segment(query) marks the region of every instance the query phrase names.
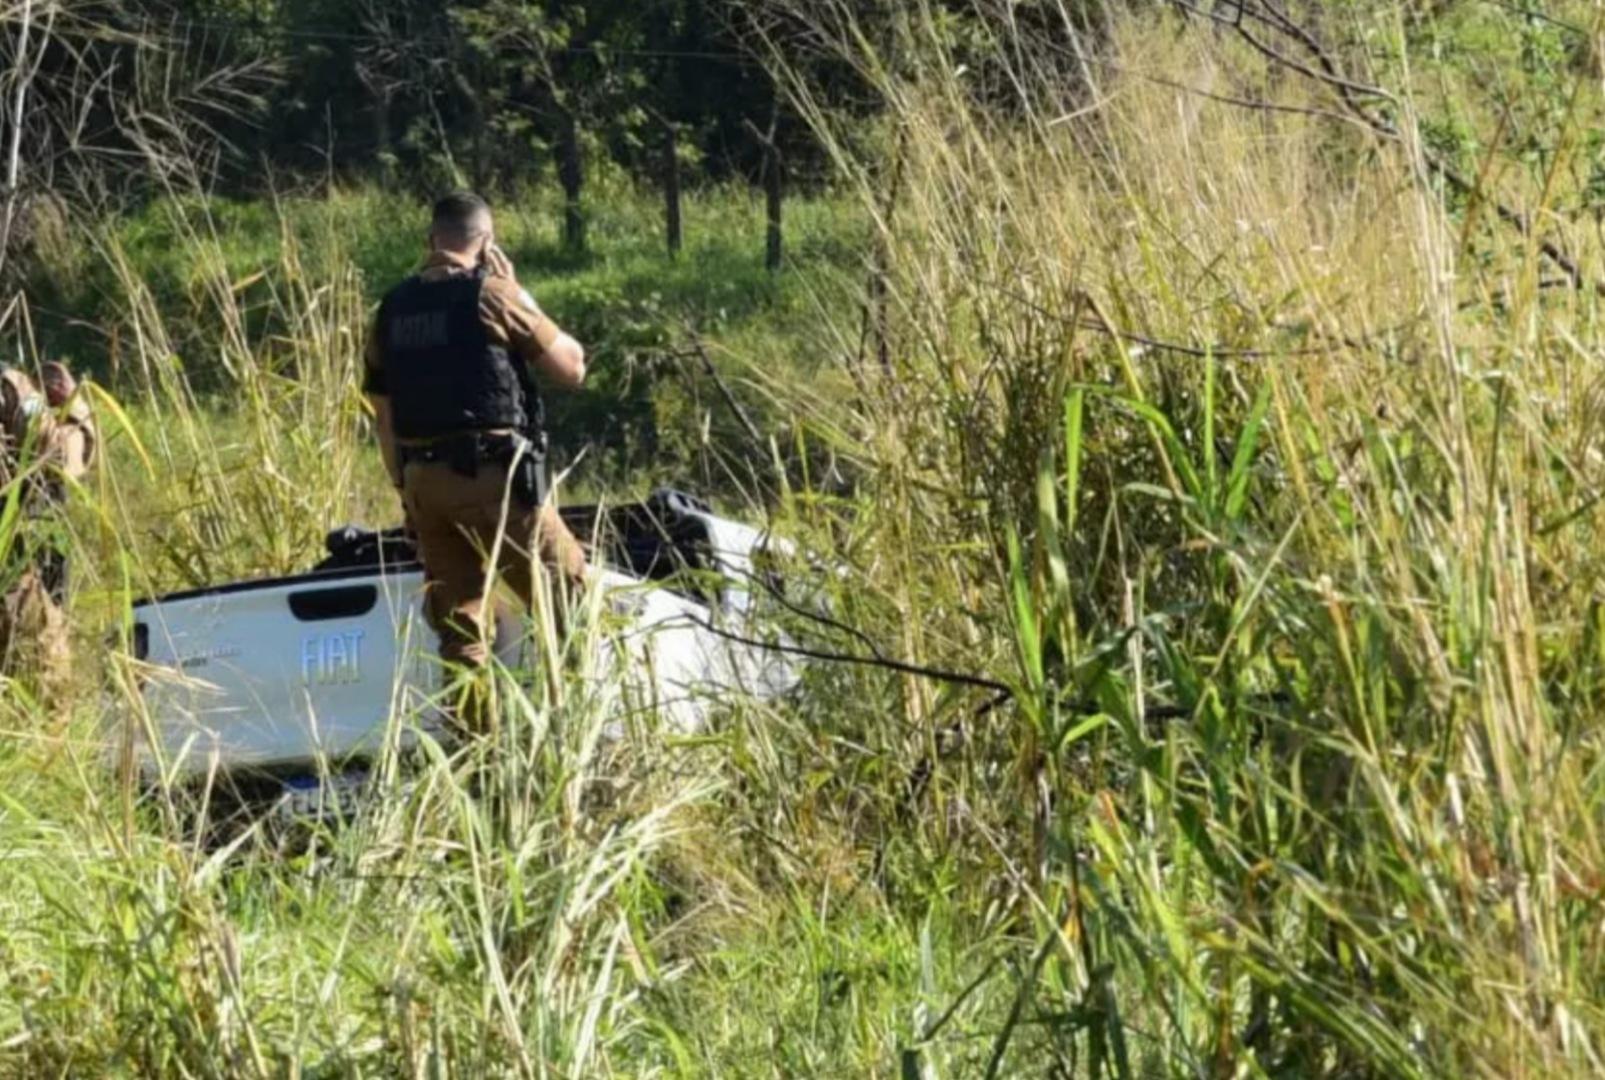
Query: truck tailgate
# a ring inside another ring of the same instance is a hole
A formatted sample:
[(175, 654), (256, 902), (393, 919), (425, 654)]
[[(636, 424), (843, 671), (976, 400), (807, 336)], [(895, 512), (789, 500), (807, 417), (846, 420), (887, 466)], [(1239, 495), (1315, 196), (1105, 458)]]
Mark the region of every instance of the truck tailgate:
[(429, 670), (436, 641), (421, 611), (422, 573), (415, 569), (282, 579), (169, 597), (134, 608), (148, 668), (145, 696), (163, 761), (184, 771), (207, 768), (214, 753), (225, 766), (278, 764), (326, 755), (336, 759), (374, 749), (396, 704), (398, 694), (433, 683)]

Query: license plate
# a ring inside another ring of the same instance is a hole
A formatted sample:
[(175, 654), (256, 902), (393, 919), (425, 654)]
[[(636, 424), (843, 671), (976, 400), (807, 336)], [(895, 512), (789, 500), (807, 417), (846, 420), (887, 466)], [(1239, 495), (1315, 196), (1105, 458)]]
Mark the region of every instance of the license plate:
[(316, 822), (350, 818), (355, 815), (367, 777), (367, 772), (353, 772), (327, 776), (299, 776), (286, 779), (284, 793), (274, 808), (274, 815), (284, 822)]

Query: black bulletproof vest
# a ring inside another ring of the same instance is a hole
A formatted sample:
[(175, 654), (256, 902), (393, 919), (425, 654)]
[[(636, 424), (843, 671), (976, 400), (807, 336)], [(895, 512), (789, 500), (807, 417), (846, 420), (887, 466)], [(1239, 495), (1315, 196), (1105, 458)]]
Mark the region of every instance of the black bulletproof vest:
[(507, 349), (491, 343), (478, 313), (482, 276), (474, 273), (426, 282), (415, 276), (393, 289), (382, 302), (379, 318), (385, 384), (392, 407), (396, 436), (409, 439), (428, 439), (469, 431), (503, 428), (525, 431), (528, 426), (525, 385)]

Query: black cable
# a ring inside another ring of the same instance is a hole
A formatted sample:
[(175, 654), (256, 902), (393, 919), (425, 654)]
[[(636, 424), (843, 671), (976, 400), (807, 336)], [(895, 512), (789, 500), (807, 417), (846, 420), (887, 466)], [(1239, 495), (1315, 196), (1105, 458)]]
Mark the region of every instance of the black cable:
[(1015, 693), (1014, 689), (999, 681), (985, 677), (912, 664), (890, 658), (833, 652), (748, 638), (716, 626), (709, 621), (687, 616), (687, 621), (731, 642), (764, 651), (827, 662), (880, 668), (937, 681), (986, 689), (1013, 697)]

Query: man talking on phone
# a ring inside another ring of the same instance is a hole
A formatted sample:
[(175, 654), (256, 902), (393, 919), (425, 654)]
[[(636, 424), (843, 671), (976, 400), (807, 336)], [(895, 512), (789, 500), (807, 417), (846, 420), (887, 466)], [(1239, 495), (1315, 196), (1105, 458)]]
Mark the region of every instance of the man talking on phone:
[[(542, 312), (496, 244), (490, 206), (477, 194), (455, 191), (434, 204), (424, 267), (384, 296), (367, 347), (364, 389), (374, 408), (381, 454), (416, 534), (427, 581), (426, 613), (441, 639), (442, 659), (476, 669), (486, 664), (494, 601), (487, 594), (494, 575), (509, 585), (528, 609), (532, 601), (537, 557), (571, 590), (584, 580), (585, 554), (548, 497), (540, 381), (564, 390), (581, 387), (586, 373), (584, 348)], [(482, 721), (464, 709), (458, 719), (471, 728)]]

